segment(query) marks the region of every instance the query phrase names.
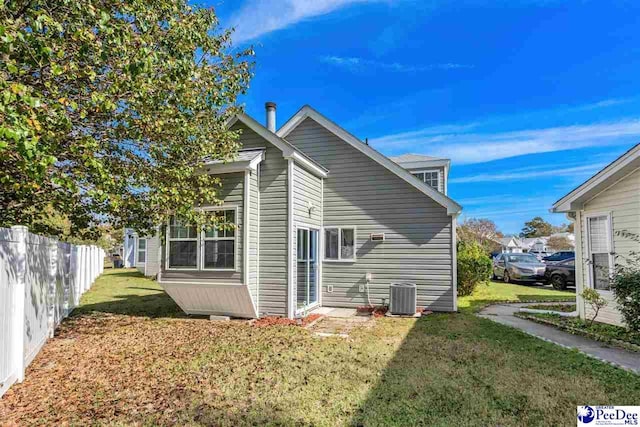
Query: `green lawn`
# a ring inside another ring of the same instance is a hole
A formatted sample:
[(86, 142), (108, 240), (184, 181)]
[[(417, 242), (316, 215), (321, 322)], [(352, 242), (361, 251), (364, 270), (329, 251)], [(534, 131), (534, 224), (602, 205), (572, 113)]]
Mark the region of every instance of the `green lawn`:
[(566, 291), (561, 291), (533, 286), (528, 286), (509, 284), (491, 281), (487, 284), (479, 285), (473, 295), (466, 297), (459, 297), (458, 302), (459, 310), (465, 312), (475, 312), (492, 303), (508, 301), (508, 302), (553, 301), (575, 301), (575, 293)]
[(501, 297), (531, 299), (564, 296), (556, 292), (513, 285), (491, 285), (472, 297), (460, 300), (464, 312), (456, 314), (435, 314), (419, 319), (377, 319), (374, 327), (357, 329), (347, 338), (320, 338), (297, 326), (256, 327), (240, 321), (222, 323), (184, 317), (154, 283), (128, 270), (106, 272), (82, 301), (83, 307), (63, 324), (57, 336), (48, 343), (29, 368), (25, 382), (14, 386), (0, 401), (0, 419), (20, 424), (219, 425), (496, 425), (574, 425), (576, 404), (631, 405), (640, 401), (640, 377), (473, 315), (471, 310)]

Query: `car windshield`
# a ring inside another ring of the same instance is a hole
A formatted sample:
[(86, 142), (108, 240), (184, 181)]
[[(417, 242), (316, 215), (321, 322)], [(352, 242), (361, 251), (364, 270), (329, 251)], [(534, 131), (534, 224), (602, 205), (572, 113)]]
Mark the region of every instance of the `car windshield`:
[(538, 259), (535, 256), (527, 254), (515, 254), (513, 255), (509, 255), (506, 257), (509, 262), (520, 263), (539, 263)]

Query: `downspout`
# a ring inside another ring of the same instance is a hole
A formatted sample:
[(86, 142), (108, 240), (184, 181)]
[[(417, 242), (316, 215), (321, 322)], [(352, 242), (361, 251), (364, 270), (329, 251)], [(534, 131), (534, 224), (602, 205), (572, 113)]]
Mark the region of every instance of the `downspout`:
[(287, 179), (287, 224), (288, 228), (287, 235), (287, 281), (288, 285), (287, 290), (287, 317), (291, 319), (295, 318), (295, 304), (293, 288), (293, 255), (293, 202), (293, 175), (294, 163), (292, 158), (288, 158)]

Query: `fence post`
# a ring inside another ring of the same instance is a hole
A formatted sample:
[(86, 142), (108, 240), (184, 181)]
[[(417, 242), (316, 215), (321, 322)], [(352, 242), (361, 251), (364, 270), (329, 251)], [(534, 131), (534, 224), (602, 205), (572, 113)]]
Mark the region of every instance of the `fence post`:
[(11, 347), (12, 357), (12, 365), (15, 371), (18, 382), (23, 382), (25, 373), (24, 349), (25, 343), (24, 339), (25, 315), (26, 282), (27, 256), (27, 239), (28, 229), (24, 226), (11, 226), (11, 239), (15, 244), (15, 264), (16, 272), (14, 285), (12, 319), (12, 343)]

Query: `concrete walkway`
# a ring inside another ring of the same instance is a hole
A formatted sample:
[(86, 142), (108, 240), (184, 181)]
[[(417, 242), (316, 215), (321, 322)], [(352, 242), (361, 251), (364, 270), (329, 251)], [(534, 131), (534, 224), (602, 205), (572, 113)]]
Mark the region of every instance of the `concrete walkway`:
[(622, 349), (610, 347), (603, 343), (562, 331), (550, 326), (540, 324), (513, 316), (522, 307), (532, 303), (523, 303), (521, 304), (497, 304), (486, 307), (478, 313), (479, 317), (489, 319), (498, 323), (519, 329), (531, 335), (567, 348), (575, 349), (589, 356), (633, 372), (640, 374), (640, 354)]

